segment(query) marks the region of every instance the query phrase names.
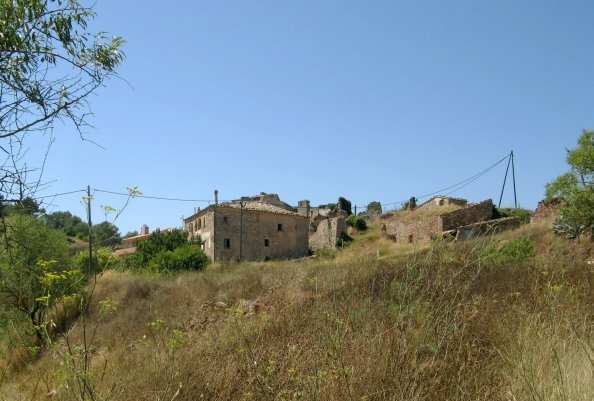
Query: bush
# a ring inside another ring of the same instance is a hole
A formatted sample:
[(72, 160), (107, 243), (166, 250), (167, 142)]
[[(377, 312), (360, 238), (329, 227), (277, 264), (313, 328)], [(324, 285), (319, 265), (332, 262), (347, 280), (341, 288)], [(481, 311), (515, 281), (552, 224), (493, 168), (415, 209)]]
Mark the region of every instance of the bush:
[(487, 261), (497, 265), (501, 265), (505, 263), (517, 263), (535, 256), (534, 244), (526, 237), (522, 237), (518, 239), (502, 245), (498, 242), (493, 242), (484, 247), (481, 251), (481, 256)]
[(338, 248), (342, 248), (348, 246), (353, 240), (354, 239), (347, 234), (343, 232), (344, 233), (341, 233), (339, 237), (336, 238), (335, 246)]
[(362, 231), (366, 230), (367, 226), (365, 221), (362, 217), (355, 215), (351, 215), (346, 218), (346, 224), (351, 227), (352, 227), (357, 230)]
[(564, 235), (567, 239), (574, 240), (579, 239), (580, 235), (584, 232), (586, 227), (582, 225), (578, 225), (564, 216), (556, 218), (552, 225), (553, 232), (557, 235)]
[[(93, 249), (93, 254), (92, 267), (94, 274), (105, 270), (108, 268), (113, 268), (118, 262), (117, 258), (109, 247), (98, 247)], [(88, 250), (81, 250), (73, 257), (72, 262), (73, 266), (79, 271), (85, 274), (88, 272), (89, 264), (89, 254)]]
[(158, 252), (150, 261), (148, 266), (149, 270), (160, 273), (172, 273), (187, 270), (203, 270), (210, 262), (210, 261), (206, 254), (195, 244), (187, 244), (170, 251), (166, 250)]
[(532, 216), (532, 212), (526, 209), (518, 208), (497, 208), (493, 205), (493, 218), (515, 217), (519, 218), (521, 224), (526, 224), (530, 222)]

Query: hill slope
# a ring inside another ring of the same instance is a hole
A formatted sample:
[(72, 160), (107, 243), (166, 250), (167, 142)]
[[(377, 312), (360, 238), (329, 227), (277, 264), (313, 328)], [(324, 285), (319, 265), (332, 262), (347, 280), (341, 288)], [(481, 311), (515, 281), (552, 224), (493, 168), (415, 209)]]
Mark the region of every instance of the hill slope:
[[(97, 280), (87, 321), (82, 320), (36, 360), (22, 363), (19, 369), (7, 370), (0, 383), (1, 398), (11, 400), (43, 399), (47, 393), (63, 399), (114, 399), (115, 400), (590, 400), (594, 398), (594, 268), (583, 261), (589, 257), (589, 244), (567, 243), (551, 236), (546, 225), (529, 226), (498, 236), (464, 243), (395, 244), (378, 237), (379, 227), (372, 226), (366, 233), (355, 234), (355, 242), (348, 248), (321, 259), (214, 266), (204, 272), (183, 274), (172, 278), (106, 271)], [(12, 366), (19, 366), (17, 352), (9, 353)]]

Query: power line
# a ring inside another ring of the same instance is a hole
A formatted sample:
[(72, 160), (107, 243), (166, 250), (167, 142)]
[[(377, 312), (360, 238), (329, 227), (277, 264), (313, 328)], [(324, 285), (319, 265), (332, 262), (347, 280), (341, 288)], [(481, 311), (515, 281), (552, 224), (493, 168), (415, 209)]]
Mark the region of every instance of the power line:
[[(429, 197), (434, 195), (441, 194), (449, 190), (454, 189), (444, 195), (449, 195), (463, 188), (473, 182), (503, 162), (511, 157), (513, 153), (507, 155), (503, 158), (494, 164), (480, 172), (458, 183), (450, 186), (421, 196), (415, 197), (417, 199), (421, 199)], [(384, 204), (383, 203), (381, 207), (386, 206), (399, 204), (403, 204), (409, 200), (403, 200)], [(365, 206), (355, 206), (358, 207), (367, 207)]]
[(42, 196), (37, 196), (33, 199), (38, 200), (49, 198), (53, 198), (61, 196), (74, 194), (77, 193), (84, 193), (87, 191), (83, 189), (79, 190), (75, 190), (67, 192), (62, 193), (58, 193), (50, 195)]
[[(506, 160), (513, 157), (513, 152), (506, 156), (489, 167), (476, 174), (453, 185), (414, 198), (419, 199), (427, 198), (434, 195), (440, 194), (449, 195), (461, 189), (475, 181)], [(129, 192), (122, 192), (99, 189), (93, 189), (93, 195), (96, 193), (103, 193), (120, 196), (157, 200), (165, 201), (184, 202), (214, 203), (213, 199), (192, 199), (172, 197), (152, 196), (141, 194), (132, 194)], [(53, 198), (80, 193), (87, 193), (86, 189), (70, 191), (43, 196), (38, 196), (33, 199), (37, 200), (41, 200), (49, 198)], [(407, 200), (396, 201), (388, 203), (379, 203), (384, 208), (390, 206), (403, 205)], [(367, 205), (363, 206), (355, 205), (354, 208), (366, 208)], [(221, 200), (221, 202), (227, 202), (227, 200)], [(450, 190), (450, 192), (445, 192)]]
[(138, 195), (132, 195), (129, 193), (118, 192), (99, 189), (94, 189), (95, 192), (105, 193), (122, 196), (127, 196), (125, 197), (131, 196), (135, 198), (141, 198), (157, 200), (171, 201), (186, 202), (204, 202), (206, 203), (215, 202), (212, 200), (186, 199), (178, 198), (161, 197), (155, 196), (149, 196), (140, 194)]

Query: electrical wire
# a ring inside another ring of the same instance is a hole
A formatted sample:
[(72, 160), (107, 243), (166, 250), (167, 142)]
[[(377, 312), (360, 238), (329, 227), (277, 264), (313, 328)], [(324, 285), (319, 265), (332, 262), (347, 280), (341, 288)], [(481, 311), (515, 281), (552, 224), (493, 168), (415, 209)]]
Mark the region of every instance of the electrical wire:
[[(417, 200), (427, 198), (439, 194), (449, 195), (465, 187), (475, 181), (500, 164), (511, 157), (511, 154), (506, 156), (489, 167), (470, 177), (453, 185), (422, 195), (415, 197)], [(165, 201), (205, 203), (211, 204), (215, 201), (211, 199), (191, 199), (170, 197), (154, 196), (121, 192), (101, 189), (93, 189), (93, 195), (96, 193), (103, 193), (120, 196), (157, 200)], [(49, 198), (53, 198), (80, 193), (87, 193), (85, 189), (71, 191), (42, 196), (35, 197), (34, 200), (41, 200)], [(396, 201), (388, 203), (380, 203), (382, 209), (389, 210), (389, 206), (403, 205), (410, 200), (406, 200)], [(360, 208), (364, 209), (368, 206), (363, 206), (355, 205), (354, 208)], [(226, 202), (226, 200), (221, 200), (221, 202)]]

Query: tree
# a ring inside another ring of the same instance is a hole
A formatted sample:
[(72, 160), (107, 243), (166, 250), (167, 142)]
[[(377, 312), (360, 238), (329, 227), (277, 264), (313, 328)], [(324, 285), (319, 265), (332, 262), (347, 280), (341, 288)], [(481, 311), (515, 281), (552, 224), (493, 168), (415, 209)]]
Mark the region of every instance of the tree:
[(404, 203), (401, 210), (410, 210), (410, 211), (414, 210), (417, 206), (417, 198), (415, 197), (411, 197), (409, 200)]
[(172, 229), (174, 230), (164, 231), (156, 230), (145, 240), (138, 243), (135, 255), (136, 261), (139, 267), (146, 267), (156, 255), (162, 252), (171, 252), (188, 244), (194, 245), (198, 248), (201, 244), (199, 237), (195, 237), (189, 238), (188, 232), (178, 229)]
[(376, 201), (371, 201), (367, 206), (367, 212), (374, 212), (380, 214), (382, 213), (382, 207), (380, 202)]
[(153, 256), (149, 263), (149, 270), (161, 273), (173, 273), (185, 270), (202, 270), (209, 264), (210, 260), (197, 243), (187, 243), (179, 247), (178, 247), (171, 251), (165, 250), (159, 252)]
[(140, 235), (138, 234), (140, 233), (136, 230), (134, 230), (126, 233), (123, 237), (124, 238), (128, 238), (132, 237)]
[(72, 123), (82, 138), (90, 115), (89, 98), (112, 76), (124, 57), (122, 50), (123, 40), (117, 36), (109, 38), (103, 33), (92, 34), (87, 31), (88, 23), (96, 16), (91, 7), (84, 6), (77, 0), (8, 0), (0, 2), (0, 134), (2, 148), (6, 157), (0, 164), (0, 193), (6, 194), (6, 200), (21, 199), (39, 186), (25, 177), (33, 170), (21, 161), (26, 148), (23, 144), (26, 135), (35, 132), (46, 132), (52, 129), (56, 121)]
[(347, 215), (352, 215), (352, 206), (351, 202), (343, 197), (339, 197), (338, 202), (338, 204), (339, 208), (347, 213)]
[(83, 281), (83, 277), (79, 271), (70, 267), (68, 255), (66, 236), (60, 232), (49, 228), (39, 219), (27, 214), (14, 214), (0, 219), (0, 240), (4, 246), (0, 247), (0, 304), (7, 308), (15, 310), (27, 315), (34, 331), (42, 344), (45, 339), (44, 333), (48, 309), (62, 298), (76, 295)]
[(577, 148), (567, 150), (567, 160), (570, 170), (546, 185), (546, 201), (557, 199), (563, 200), (560, 207), (560, 216), (556, 223), (557, 231), (565, 233), (570, 237), (579, 237), (579, 233), (587, 233), (594, 238), (594, 131), (584, 130), (578, 140)]
[(98, 245), (103, 246), (108, 246), (115, 245), (121, 243), (121, 236), (118, 227), (107, 221), (105, 221), (98, 224), (94, 225), (92, 230), (93, 236), (93, 242)]
[(43, 216), (43, 219), (48, 227), (53, 229), (60, 230), (70, 237), (76, 237), (80, 239), (88, 237), (88, 224), (79, 217), (74, 215), (67, 211), (58, 211)]
[(367, 225), (365, 221), (361, 216), (355, 215), (354, 214), (349, 216), (346, 219), (346, 224), (351, 227), (360, 231), (363, 231), (367, 229)]
[(15, 201), (11, 203), (7, 204), (3, 207), (3, 212), (6, 214), (14, 214), (16, 213), (21, 214), (25, 214), (36, 215), (44, 213), (46, 211), (40, 207), (39, 203), (30, 197), (27, 196), (21, 199)]

